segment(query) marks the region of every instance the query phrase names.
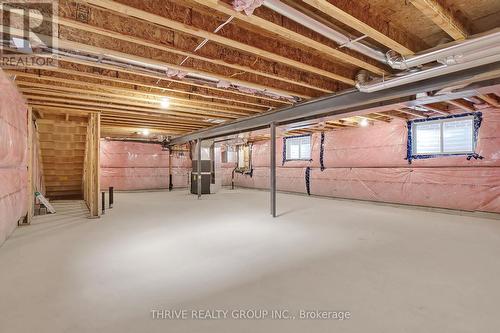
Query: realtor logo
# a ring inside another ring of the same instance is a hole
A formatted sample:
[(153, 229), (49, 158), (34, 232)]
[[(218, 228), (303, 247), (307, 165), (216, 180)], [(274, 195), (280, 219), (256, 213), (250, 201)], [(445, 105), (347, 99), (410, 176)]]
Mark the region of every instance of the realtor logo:
[(30, 68), (57, 67), (57, 61), (53, 53), (57, 48), (58, 26), (57, 18), (58, 12), (58, 2), (49, 0), (0, 0), (0, 67), (5, 68)]

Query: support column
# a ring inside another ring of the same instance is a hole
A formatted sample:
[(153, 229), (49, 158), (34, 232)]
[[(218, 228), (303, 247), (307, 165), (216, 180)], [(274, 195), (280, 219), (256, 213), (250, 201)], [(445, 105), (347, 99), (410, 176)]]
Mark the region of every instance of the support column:
[(173, 184), (172, 167), (172, 147), (169, 147), (169, 191), (172, 191), (173, 189)]
[(201, 139), (197, 139), (197, 189), (198, 199), (200, 199), (202, 194), (201, 166), (202, 151), (201, 142), (202, 142)]
[(273, 121), (270, 125), (270, 201), (271, 215), (276, 218), (276, 125)]

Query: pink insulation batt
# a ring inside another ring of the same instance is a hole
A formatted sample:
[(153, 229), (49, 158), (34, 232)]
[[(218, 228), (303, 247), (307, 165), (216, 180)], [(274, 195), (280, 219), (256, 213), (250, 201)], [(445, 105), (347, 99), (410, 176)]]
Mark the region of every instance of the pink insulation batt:
[[(483, 116), (476, 152), (485, 158), (481, 160), (467, 160), (465, 156), (444, 157), (416, 160), (410, 165), (405, 159), (406, 155), (407, 133), (406, 122), (395, 119), (390, 123), (377, 123), (367, 128), (356, 128), (325, 132), (324, 163), (326, 170), (320, 171), (320, 133), (313, 134), (312, 162), (292, 161), (281, 165), (283, 140), (278, 137), (277, 146), (277, 185), (279, 190), (306, 193), (305, 174), (306, 167), (311, 167), (311, 194), (315, 195), (444, 208), (473, 211), (500, 212), (500, 109), (486, 108), (482, 110)], [(252, 177), (247, 175), (235, 174), (235, 185), (250, 188), (269, 188), (269, 143), (266, 141), (254, 143), (252, 156), (254, 172)], [(227, 170), (224, 174), (224, 185), (230, 185), (231, 174)]]
[[(169, 151), (163, 151), (159, 144), (151, 144), (145, 143), (101, 140), (100, 154), (101, 172), (101, 189), (104, 190), (111, 186), (116, 190), (138, 190), (161, 189), (169, 188)], [(187, 152), (183, 156), (176, 152), (172, 157), (172, 165), (173, 183), (174, 187), (186, 187), (188, 184), (188, 174), (191, 169), (191, 161)]]
[(18, 220), (25, 216), (28, 210), (27, 173), (27, 104), (15, 85), (14, 85), (0, 68), (0, 245), (10, 235), (17, 225)]

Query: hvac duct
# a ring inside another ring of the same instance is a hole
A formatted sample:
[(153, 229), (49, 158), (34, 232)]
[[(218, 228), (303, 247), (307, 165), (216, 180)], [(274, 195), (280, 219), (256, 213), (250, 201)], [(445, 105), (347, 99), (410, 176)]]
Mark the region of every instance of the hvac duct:
[(356, 87), (359, 91), (369, 93), (398, 86), (405, 84), (414, 82), (455, 72), (496, 62), (500, 62), (500, 42), (495, 45), (491, 46), (464, 54), (459, 57), (454, 57), (452, 61), (448, 60), (443, 64), (435, 66), (419, 71), (415, 71), (387, 80), (383, 78), (373, 81), (369, 81), (369, 74), (363, 70), (358, 74)]
[(270, 9), (338, 43), (342, 46), (349, 48), (376, 60), (387, 64), (394, 69), (405, 70), (434, 62), (438, 62), (449, 65), (462, 63), (465, 61), (460, 58), (466, 53), (489, 47), (498, 43), (500, 36), (500, 29), (498, 28), (486, 34), (462, 41), (455, 42), (446, 46), (434, 48), (423, 53), (407, 57), (404, 57), (391, 50), (385, 55), (381, 52), (364, 44), (359, 42), (359, 39), (352, 40), (347, 36), (323, 24), (278, 0), (265, 0), (263, 5)]
[(444, 64), (452, 64), (461, 62), (460, 59), (464, 54), (487, 48), (494, 47), (500, 43), (500, 27), (485, 34), (472, 38), (447, 44), (443, 46), (428, 50), (426, 52), (407, 57), (400, 56), (396, 52), (391, 50), (387, 54), (387, 62), (392, 68), (402, 70), (410, 69), (410, 68), (437, 61)]
[(285, 4), (278, 0), (264, 0), (264, 6), (304, 26), (343, 46), (351, 49), (376, 60), (382, 63), (386, 63), (386, 58), (383, 52), (379, 51), (359, 42), (359, 39), (353, 40), (341, 33), (319, 22), (297, 10)]

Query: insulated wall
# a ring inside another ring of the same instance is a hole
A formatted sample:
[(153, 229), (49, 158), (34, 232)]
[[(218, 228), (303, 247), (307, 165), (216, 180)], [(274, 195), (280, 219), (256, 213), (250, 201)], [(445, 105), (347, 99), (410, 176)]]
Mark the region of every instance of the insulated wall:
[(2, 244), (15, 228), (19, 219), (23, 217), (27, 214), (28, 204), (27, 181), (28, 177), (27, 168), (27, 142), (28, 138), (27, 127), (27, 106), (23, 98), (17, 89), (0, 68), (0, 244)]
[[(101, 189), (105, 190), (111, 186), (116, 190), (136, 190), (165, 189), (169, 187), (169, 151), (163, 151), (161, 145), (145, 143), (101, 140), (100, 152), (101, 168)], [(189, 152), (175, 152), (172, 156), (172, 166), (173, 184), (174, 188), (188, 187), (188, 174), (191, 169), (191, 161), (189, 156)]]
[[(277, 152), (278, 156), (277, 185), (279, 190), (306, 193), (306, 168), (310, 166), (310, 193), (316, 195), (435, 207), (475, 211), (500, 212), (500, 109), (486, 108), (482, 110), (483, 120), (480, 130), (476, 152), (484, 158), (467, 160), (465, 156), (443, 157), (415, 160), (410, 165), (406, 159), (407, 151), (407, 125), (405, 121), (395, 119), (390, 123), (377, 123), (366, 128), (356, 128), (325, 132), (324, 153), (324, 172), (320, 167), (320, 133), (314, 134), (312, 140), (312, 161), (293, 161), (282, 163), (283, 139), (278, 137)], [(236, 174), (235, 185), (252, 188), (269, 188), (269, 141), (253, 143), (253, 176)], [(224, 185), (229, 185), (231, 165), (227, 165), (225, 181)]]

